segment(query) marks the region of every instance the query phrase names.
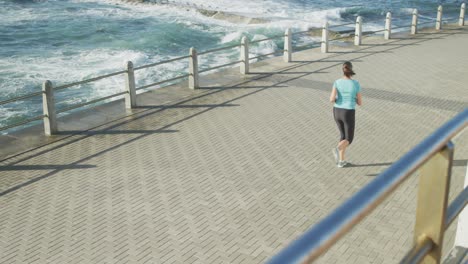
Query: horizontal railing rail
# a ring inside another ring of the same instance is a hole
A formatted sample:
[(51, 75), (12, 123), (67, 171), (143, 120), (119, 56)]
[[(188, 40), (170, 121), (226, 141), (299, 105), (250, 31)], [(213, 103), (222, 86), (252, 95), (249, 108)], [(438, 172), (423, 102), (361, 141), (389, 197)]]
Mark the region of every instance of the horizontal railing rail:
[(127, 94), (127, 91), (123, 91), (125, 92), (121, 92), (107, 96), (95, 99), (87, 102), (74, 105), (65, 108), (59, 109), (56, 112), (57, 114), (65, 112), (79, 108), (81, 108), (81, 107), (93, 104), (110, 99), (114, 97), (115, 97)]
[(435, 23), (435, 19), (434, 21), (425, 22), (419, 23), (417, 24), (420, 25), (433, 24)]
[[(313, 29), (306, 29), (308, 30), (299, 31), (291, 33), (294, 35), (298, 35), (307, 33), (311, 33)], [(356, 24), (353, 22), (349, 22), (351, 23), (347, 23), (335, 25), (330, 25), (329, 28), (344, 26), (352, 25)], [(317, 29), (319, 29), (318, 27)]]
[[(372, 35), (376, 33), (384, 32), (388, 31), (388, 28), (381, 28), (383, 29), (375, 30), (365, 31), (361, 32), (361, 34), (362, 36), (367, 35)], [(356, 33), (353, 33), (354, 36), (356, 36)]]
[(145, 89), (159, 85), (165, 83), (170, 82), (181, 79), (186, 78), (190, 76), (189, 74), (185, 74), (183, 75), (182, 75), (172, 78), (157, 82), (142, 86), (135, 89), (136, 90), (138, 91), (139, 90)]
[(8, 130), (8, 129), (23, 125), (28, 124), (35, 121), (41, 120), (44, 116), (45, 115), (40, 115), (35, 117), (26, 119), (22, 121), (12, 124), (6, 126), (0, 127), (0, 131)]
[(221, 68), (237, 64), (243, 61), (239, 60), (238, 60), (233, 62), (232, 62), (220, 65), (219, 65), (212, 67), (200, 70), (199, 73), (207, 72), (210, 71)]
[[(347, 39), (351, 37), (354, 37), (355, 35), (355, 33), (350, 33), (349, 35), (338, 37), (328, 40), (330, 41), (334, 41), (338, 40)], [(319, 43), (318, 41), (317, 43)]]
[(320, 45), (321, 42), (315, 41), (316, 42), (312, 42), (302, 45), (298, 46), (294, 46), (294, 49), (297, 50), (301, 50), (312, 47), (315, 45)]
[(307, 30), (294, 32), (291, 34), (296, 35), (302, 34), (309, 33), (311, 32), (311, 29), (309, 29)]
[[(399, 26), (395, 27), (391, 27), (391, 30), (404, 28), (408, 28), (407, 29), (411, 27), (411, 23), (410, 25)], [(384, 31), (387, 30), (386, 28)]]
[(454, 199), (450, 205), (447, 210), (447, 213), (445, 221), (445, 230), (446, 228), (447, 230), (451, 223), (452, 223), (465, 207), (468, 203), (468, 198), (467, 200), (468, 194), (468, 188), (465, 188), (462, 192), (461, 191), (455, 199)]
[[(326, 217), (293, 242), (267, 263), (271, 264), (294, 263), (312, 262), (331, 247), (335, 242), (343, 236), (368, 215), (380, 204), (405, 180), (414, 172), (433, 158), (438, 153), (448, 148), (453, 154), (453, 145), (450, 140), (468, 126), (468, 107), (442, 126), (425, 139), (365, 186)], [(466, 204), (468, 200), (468, 186), (449, 207), (448, 219), (450, 223)], [(411, 260), (416, 255), (423, 254), (422, 258), (435, 247), (429, 246), (424, 241), (423, 245), (417, 242), (416, 249), (411, 250)], [(453, 159), (453, 155), (449, 155), (449, 165)]]
[(434, 22), (438, 19), (434, 18), (433, 18), (422, 16), (419, 15), (419, 19), (425, 20), (429, 20)]
[(172, 59), (171, 59), (154, 63), (149, 64), (137, 67), (134, 68), (134, 71), (143, 69), (160, 65), (165, 64), (176, 61), (189, 58), (191, 57), (188, 55), (186, 56), (177, 57)]
[(32, 93), (16, 97), (10, 98), (6, 100), (0, 101), (0, 105), (6, 104), (22, 100), (27, 99), (34, 97), (41, 96), (42, 94), (42, 92), (34, 92), (36, 93)]
[(432, 249), (435, 245), (431, 239), (427, 237), (423, 237), (403, 258), (400, 262), (400, 264), (416, 264), (421, 263), (424, 258)]
[(266, 41), (275, 39), (284, 37), (283, 33), (282, 35), (277, 35), (270, 37), (257, 40), (252, 41), (248, 42), (252, 44), (254, 43), (258, 43)]
[(280, 53), (284, 52), (284, 50), (278, 50), (276, 51), (264, 54), (261, 54), (257, 56), (253, 57), (249, 57), (249, 60), (254, 60), (256, 59), (265, 57)]
[(440, 20), (444, 22), (458, 21), (459, 17), (453, 17), (451, 18), (447, 18)]
[(199, 52), (198, 55), (202, 55), (206, 54), (220, 51), (234, 48), (238, 48), (240, 46), (238, 45), (229, 45), (231, 46), (222, 47), (209, 50), (203, 51), (204, 52)]
[[(425, 236), (422, 240), (417, 242), (415, 246), (405, 255), (400, 263), (420, 263), (422, 259), (428, 254), (435, 245), (431, 239)], [(447, 209), (447, 211), (444, 223), (444, 230), (447, 230), (451, 224), (461, 212), (465, 207), (468, 203), (468, 188), (466, 188), (461, 192), (460, 192), (456, 198), (452, 202)]]
[(103, 79), (126, 73), (128, 71), (119, 71), (117, 72), (111, 73), (104, 75), (88, 79), (80, 81), (67, 84), (54, 87), (54, 91), (58, 91), (61, 90), (75, 86), (85, 84)]
[(356, 23), (354, 22), (349, 22), (351, 23), (347, 23), (335, 25), (330, 25), (329, 28), (339, 27), (344, 26), (353, 25)]
[[(126, 108), (132, 108), (136, 106), (136, 91), (183, 79), (188, 78), (189, 88), (194, 89), (198, 88), (198, 74), (238, 64), (240, 64), (241, 74), (249, 74), (249, 61), (278, 54), (283, 52), (285, 62), (290, 62), (292, 58), (293, 49), (302, 49), (319, 45), (321, 46), (322, 52), (328, 52), (328, 48), (329, 42), (354, 38), (354, 45), (360, 45), (362, 36), (384, 32), (386, 39), (390, 38), (391, 30), (406, 28), (411, 29), (411, 34), (416, 34), (417, 27), (425, 24), (436, 23), (436, 29), (440, 29), (443, 22), (459, 19), (459, 24), (464, 26), (465, 12), (465, 3), (461, 7), (460, 17), (454, 18), (442, 18), (442, 6), (438, 7), (437, 19), (433, 19), (424, 17), (420, 17), (415, 9), (413, 13), (413, 24), (395, 27), (386, 27), (380, 30), (362, 32), (362, 18), (359, 16), (355, 23), (350, 22), (336, 25), (328, 25), (322, 29), (322, 41), (308, 41), (307, 44), (293, 47), (292, 42), (292, 37), (300, 34), (311, 33), (314, 29), (311, 28), (307, 30), (294, 32), (288, 29), (284, 35), (277, 35), (261, 39), (250, 41), (244, 37), (240, 44), (226, 46), (207, 50), (197, 53), (195, 49), (191, 49), (190, 54), (162, 61), (136, 67), (130, 62), (131, 66), (127, 65), (127, 69), (72, 83), (60, 85), (52, 88), (49, 93), (41, 92), (36, 92), (15, 97), (0, 101), (0, 106), (22, 100), (43, 95), (44, 110), (47, 98), (53, 97), (53, 92), (60, 91), (70, 87), (89, 83), (122, 74), (126, 74), (126, 91), (95, 99), (88, 102), (67, 107), (58, 110), (57, 113), (61, 113), (99, 102), (101, 102), (115, 97), (125, 95)], [(185, 59), (189, 59), (189, 65), (188, 74), (184, 74), (161, 81), (159, 81), (136, 88), (134, 72), (140, 70)], [(240, 60), (235, 61), (212, 67), (198, 70), (198, 56), (234, 48), (241, 48), (241, 56)], [(280, 38), (284, 36), (284, 48), (265, 54), (261, 54), (253, 57), (249, 56), (247, 45)], [(355, 24), (355, 32), (345, 32), (340, 36), (332, 39), (328, 39), (328, 32), (330, 28), (352, 25)], [(19, 126), (38, 120), (41, 116), (29, 119), (23, 121), (0, 128), (4, 130)], [(54, 100), (50, 100), (48, 108), (54, 113), (44, 114), (44, 119), (52, 119), (47, 123), (54, 124), (55, 107), (49, 106), (54, 104)], [(419, 22), (418, 19), (428, 19), (431, 21), (425, 22)], [(406, 18), (402, 16), (398, 18)], [(387, 16), (387, 23), (389, 19)]]

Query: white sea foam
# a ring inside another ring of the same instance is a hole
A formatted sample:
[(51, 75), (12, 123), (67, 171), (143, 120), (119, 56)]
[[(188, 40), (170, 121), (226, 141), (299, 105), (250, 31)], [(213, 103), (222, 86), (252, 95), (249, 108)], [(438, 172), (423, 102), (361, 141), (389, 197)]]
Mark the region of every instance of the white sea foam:
[[(116, 0), (99, 0), (98, 3), (108, 4), (120, 7), (121, 8), (105, 8), (103, 7), (83, 10), (73, 15), (90, 16), (97, 16), (127, 18), (161, 17), (175, 20), (192, 25), (193, 21), (203, 22), (205, 24), (215, 24), (226, 27), (236, 27), (243, 26), (225, 20), (210, 18), (196, 11), (199, 9), (204, 9), (216, 11), (222, 11), (241, 16), (256, 18), (264, 18), (270, 21), (271, 26), (275, 26), (299, 28), (303, 28), (322, 25), (325, 20), (340, 21), (340, 14), (343, 8), (334, 8), (323, 10), (304, 10), (301, 5), (294, 6), (286, 2), (268, 1), (242, 1), (220, 0), (215, 1), (197, 0), (171, 0), (169, 5), (160, 5), (129, 3)], [(74, 0), (74, 2), (97, 2), (89, 0)], [(249, 25), (249, 27), (260, 27), (266, 25)]]
[[(17, 94), (34, 91), (24, 91), (26, 88), (24, 84), (38, 84), (32, 89), (39, 90), (42, 82), (46, 80), (51, 80), (55, 85), (59, 85), (78, 81), (107, 73), (123, 70), (126, 61), (130, 60), (136, 63), (142, 63), (147, 60), (146, 56), (143, 52), (127, 51), (118, 51), (99, 49), (84, 51), (74, 55), (64, 56), (61, 51), (57, 51), (46, 57), (38, 57), (21, 56), (2, 58), (0, 60), (3, 69), (8, 69), (8, 72), (0, 71), (3, 74), (15, 74), (17, 78), (6, 78), (0, 85), (0, 92), (10, 94)], [(91, 97), (98, 96), (107, 93), (109, 89), (114, 89), (113, 81), (109, 81), (108, 85), (105, 85), (101, 88), (94, 91)], [(77, 86), (69, 89), (79, 89)]]
[[(182, 75), (187, 74), (188, 70), (188, 64), (187, 60), (179, 60), (172, 62), (163, 64), (153, 67), (143, 69), (135, 72), (136, 85), (139, 87), (150, 84), (163, 81)], [(157, 56), (152, 58), (148, 58), (146, 64), (154, 62), (158, 62), (168, 60), (174, 57), (161, 56)], [(174, 82), (168, 82), (156, 86), (141, 90), (141, 92), (145, 90), (149, 90), (168, 85)]]
[(174, 3), (180, 5), (193, 6), (199, 8), (211, 10), (224, 11), (234, 13), (239, 13), (259, 17), (265, 14), (269, 15), (279, 13), (285, 8), (285, 4), (275, 1), (268, 0), (258, 1), (246, 1), (238, 0), (240, 1), (224, 0), (209, 1), (203, 0), (171, 0), (170, 3)]
[[(0, 23), (4, 26), (27, 26), (46, 21), (48, 30), (60, 32), (55, 28), (59, 22), (72, 16), (75, 21), (96, 21), (100, 19), (107, 22), (135, 21), (142, 20), (168, 25), (175, 24), (181, 25), (186, 30), (183, 34), (205, 34), (214, 42), (209, 48), (225, 44), (240, 42), (241, 36), (248, 36), (252, 41), (284, 33), (285, 28), (292, 28), (293, 32), (321, 26), (326, 19), (332, 24), (342, 24), (342, 15), (347, 13), (348, 9), (335, 7), (331, 4), (323, 4), (327, 1), (308, 2), (306, 9), (303, 2), (265, 0), (261, 1), (239, 0), (170, 0), (170, 5), (158, 5), (131, 3), (126, 3), (119, 0), (49, 0), (32, 5), (26, 5), (19, 7), (5, 1), (7, 7), (0, 10)], [(4, 98), (40, 90), (41, 82), (47, 79), (52, 80), (57, 85), (74, 82), (112, 72), (123, 70), (126, 61), (130, 60), (137, 66), (174, 58), (175, 54), (166, 54), (158, 49), (158, 39), (140, 38), (130, 45), (117, 34), (106, 32), (103, 36), (110, 39), (104, 39), (97, 37), (99, 41), (94, 48), (92, 41), (86, 43), (84, 47), (77, 41), (75, 46), (66, 47), (73, 52), (65, 53), (67, 49), (50, 45), (48, 38), (42, 42), (46, 47), (43, 54), (39, 48), (36, 53), (26, 50), (11, 56), (0, 57), (0, 93)], [(123, 74), (89, 84), (70, 88), (57, 94), (57, 99), (65, 105), (75, 104), (122, 91), (124, 87)], [(175, 77), (187, 73), (188, 60), (181, 60), (136, 72), (137, 87)], [(267, 22), (259, 24), (238, 24), (205, 16), (196, 10), (200, 8), (227, 12), (248, 17), (261, 18)], [(205, 68), (227, 63), (239, 59), (239, 49), (222, 50), (215, 56), (200, 56), (200, 67)], [(250, 49), (251, 57), (269, 53), (282, 49), (277, 43), (277, 39), (251, 44)], [(27, 103), (0, 106), (0, 119), (10, 118), (17, 114), (24, 116)], [(297, 35), (294, 41), (298, 46), (320, 39), (306, 35)], [(364, 31), (381, 30), (383, 26), (383, 18), (381, 23), (364, 23)], [(154, 41), (155, 49), (148, 51), (148, 41)], [(400, 12), (410, 14), (413, 8), (402, 8)], [(206, 47), (206, 42), (198, 47), (196, 40), (193, 45), (197, 48)], [(169, 32), (166, 36), (171, 37), (179, 32)], [(181, 40), (190, 40), (190, 36)], [(15, 36), (15, 31), (10, 35)]]
[[(226, 34), (220, 39), (220, 43), (227, 43), (240, 40), (243, 35), (253, 32), (258, 28), (277, 29), (283, 30), (288, 27), (292, 27), (298, 30), (304, 30), (310, 27), (322, 25), (324, 19), (339, 19), (340, 9), (336, 9), (308, 12), (298, 10), (285, 5), (285, 2), (263, 1), (236, 1), (226, 0), (212, 1), (207, 5), (204, 0), (191, 0), (190, 4), (209, 9), (242, 13), (246, 15), (257, 16), (267, 16), (281, 18), (270, 23), (261, 25), (235, 25), (225, 21), (221, 21), (204, 16), (194, 10), (186, 10), (176, 6), (166, 5), (148, 5), (124, 3), (116, 0), (74, 0), (68, 1), (76, 5), (83, 3), (100, 3), (97, 7), (89, 8), (82, 6), (72, 13), (78, 19), (84, 16), (93, 18), (98, 17), (132, 18), (137, 19), (149, 17), (164, 17), (175, 22), (183, 23), (192, 28), (200, 27), (213, 32)], [(45, 57), (40, 56), (12, 57), (0, 59), (1, 64), (0, 73), (6, 69), (18, 78), (10, 78), (0, 83), (0, 91), (15, 94), (22, 93), (25, 83), (37, 83), (39, 87), (43, 80), (48, 79), (54, 80), (57, 84), (77, 81), (86, 78), (121, 69), (126, 60), (132, 60), (135, 64), (154, 61), (141, 51), (119, 51), (107, 50), (98, 48), (90, 51), (82, 51), (72, 56), (62, 54), (59, 50)], [(45, 14), (31, 8), (24, 8), (14, 12), (8, 13), (0, 20), (13, 24), (18, 21), (37, 20), (45, 18)], [(274, 42), (267, 42), (256, 45), (257, 53), (266, 52), (272, 52), (275, 46)], [(96, 95), (106, 93), (106, 89), (99, 89)], [(203, 28), (206, 23), (217, 24), (208, 28)], [(183, 5), (186, 1), (172, 0), (174, 2)], [(115, 84), (111, 82), (107, 86), (111, 87)], [(48, 16), (53, 21), (54, 16)], [(67, 11), (62, 14), (55, 15), (66, 15)], [(114, 8), (118, 4), (118, 8)]]
[(412, 14), (414, 10), (414, 8), (401, 8), (400, 11), (402, 13), (408, 14)]
[(235, 32), (229, 33), (224, 36), (221, 40), (221, 43), (229, 43), (233, 41), (237, 40), (237, 41), (241, 39), (246, 33), (245, 31), (237, 31)]
[[(45, 79), (51, 79), (58, 84), (72, 82), (98, 75), (122, 69), (125, 61), (132, 60), (135, 64), (148, 62), (152, 62), (154, 58), (148, 58), (146, 54), (139, 51), (117, 51), (101, 49), (95, 49), (88, 51), (84, 51), (72, 56), (62, 54), (61, 51), (57, 51), (46, 57), (36, 56), (38, 57), (10, 57), (0, 59), (2, 69), (7, 69), (11, 73), (15, 73), (18, 78), (7, 79), (0, 84), (0, 91), (16, 94), (21, 94), (25, 83), (38, 83), (38, 88)], [(193, 10), (184, 10), (171, 6), (146, 5), (123, 3), (119, 1), (107, 0), (96, 1), (86, 0), (73, 0), (72, 3), (101, 3), (114, 5), (118, 3), (120, 8), (106, 7), (105, 5), (94, 8), (82, 8), (73, 14), (78, 17), (83, 16), (95, 17), (138, 18), (152, 17), (164, 15), (191, 27), (204, 26), (199, 22), (208, 23), (215, 23), (219, 26), (208, 28), (215, 32), (226, 32), (225, 36), (221, 38), (220, 43), (228, 43), (234, 41), (239, 41), (241, 37), (250, 31), (255, 32), (255, 28), (278, 28), (282, 30), (288, 27), (293, 27), (303, 30), (313, 26), (320, 26), (324, 19), (339, 19), (340, 8), (320, 11), (297, 13), (294, 19), (277, 20), (265, 25), (234, 25), (228, 22), (215, 20), (204, 16)], [(253, 1), (241, 1), (234, 5), (225, 5), (230, 1), (224, 0), (213, 3), (208, 6), (203, 6), (204, 1), (195, 1), (191, 2), (211, 9), (224, 10), (229, 6), (229, 11), (242, 12), (254, 15), (251, 10), (268, 15), (272, 15), (286, 18), (290, 16), (282, 4), (270, 1), (260, 3)], [(28, 19), (33, 20), (41, 18), (45, 14), (35, 13), (33, 9), (26, 8), (9, 15), (5, 20), (18, 21)], [(273, 52), (277, 48), (275, 43), (271, 41), (258, 43), (251, 51), (256, 54)], [(109, 92), (107, 88), (101, 88), (93, 92), (90, 97), (98, 96)], [(110, 80), (102, 87), (115, 87), (117, 84)], [(235, 27), (236, 31), (230, 33)], [(186, 16), (189, 11), (191, 16)], [(176, 1), (182, 5), (182, 1)], [(225, 61), (217, 61), (222, 64)], [(255, 34), (254, 39), (259, 36)]]

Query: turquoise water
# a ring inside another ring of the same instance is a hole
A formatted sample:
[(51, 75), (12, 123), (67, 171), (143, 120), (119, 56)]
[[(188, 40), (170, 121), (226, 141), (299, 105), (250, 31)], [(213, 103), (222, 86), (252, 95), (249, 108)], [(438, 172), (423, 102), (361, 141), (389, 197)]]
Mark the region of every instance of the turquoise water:
[[(457, 17), (461, 1), (372, 1), (372, 7), (365, 1), (267, 0), (262, 1), (230, 0), (173, 0), (164, 5), (128, 4), (116, 1), (66, 0), (50, 0), (22, 1), (0, 0), (0, 89), (0, 101), (20, 95), (39, 91), (44, 80), (51, 80), (55, 86), (74, 82), (124, 69), (127, 60), (138, 66), (186, 55), (191, 46), (201, 51), (226, 45), (238, 44), (244, 34), (251, 39), (258, 39), (281, 34), (290, 26), (295, 31), (320, 26), (326, 18), (333, 24), (353, 22), (358, 14), (364, 16), (366, 23), (364, 30), (382, 29), (385, 12), (392, 11), (394, 17), (405, 17), (395, 20), (395, 24), (409, 24), (412, 8), (419, 8), (422, 18), (435, 18), (437, 6), (442, 2), (446, 17)], [(63, 90), (56, 94), (57, 108), (62, 108), (119, 92), (124, 89), (124, 76), (118, 76)], [(0, 105), (0, 127), (17, 122), (25, 118), (41, 115), (41, 97)], [(186, 73), (187, 61), (183, 60), (136, 72), (137, 86), (143, 85), (171, 78)], [(265, 23), (252, 25), (231, 23), (206, 17), (197, 12), (197, 8), (225, 11), (269, 20)], [(200, 56), (201, 69), (238, 60), (238, 49), (220, 51), (217, 56)], [(251, 47), (251, 56), (269, 53), (282, 48), (282, 40), (257, 43)], [(303, 36), (293, 40), (298, 45), (316, 40), (311, 37)]]

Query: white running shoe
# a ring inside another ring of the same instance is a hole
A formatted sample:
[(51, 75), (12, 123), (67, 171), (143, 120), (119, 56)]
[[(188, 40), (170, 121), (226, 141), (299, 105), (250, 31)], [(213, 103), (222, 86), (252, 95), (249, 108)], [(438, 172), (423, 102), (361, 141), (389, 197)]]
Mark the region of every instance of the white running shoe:
[(337, 163), (337, 167), (340, 168), (346, 167), (349, 163), (348, 162), (343, 160), (344, 161), (340, 161)]

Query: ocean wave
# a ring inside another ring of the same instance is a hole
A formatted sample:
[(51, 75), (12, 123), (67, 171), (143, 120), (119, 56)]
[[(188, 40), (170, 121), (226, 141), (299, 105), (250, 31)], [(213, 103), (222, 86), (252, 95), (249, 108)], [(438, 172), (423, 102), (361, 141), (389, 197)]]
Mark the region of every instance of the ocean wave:
[[(292, 28), (293, 32), (321, 27), (326, 19), (332, 25), (355, 21), (357, 15), (364, 16), (364, 31), (383, 29), (385, 13), (393, 8), (394, 12), (410, 18), (413, 9), (401, 2), (392, 7), (382, 1), (376, 1), (374, 6), (366, 5), (366, 1), (351, 1), (357, 6), (351, 7), (335, 1), (273, 0), (260, 1), (240, 0), (174, 0), (153, 4), (132, 3), (120, 0), (76, 0), (12, 1), (0, 0), (0, 93), (4, 99), (40, 90), (44, 80), (49, 79), (56, 85), (73, 82), (124, 69), (127, 60), (131, 60), (138, 66), (186, 55), (191, 45), (200, 51), (238, 43), (243, 36), (256, 40), (283, 34), (286, 28)], [(124, 87), (123, 75), (67, 89), (57, 93), (58, 107), (64, 107), (122, 91)], [(137, 71), (137, 87), (174, 77), (187, 72), (187, 59)], [(32, 100), (0, 106), (0, 125), (25, 117), (41, 113), (41, 97)], [(200, 56), (200, 68), (212, 67), (239, 59), (239, 49), (222, 50), (215, 56)], [(273, 40), (250, 44), (250, 55), (255, 56), (281, 50), (284, 41), (281, 37)], [(421, 6), (420, 18), (434, 19), (437, 2)], [(293, 43), (299, 47), (321, 38), (304, 34), (294, 38)], [(257, 25), (250, 22), (262, 22)]]

